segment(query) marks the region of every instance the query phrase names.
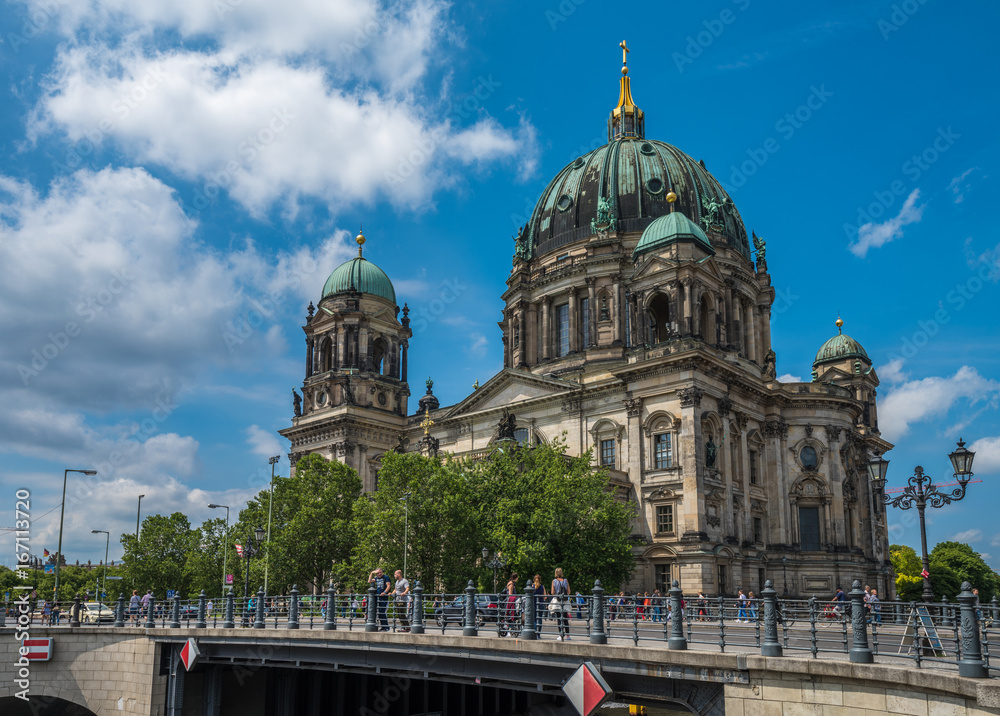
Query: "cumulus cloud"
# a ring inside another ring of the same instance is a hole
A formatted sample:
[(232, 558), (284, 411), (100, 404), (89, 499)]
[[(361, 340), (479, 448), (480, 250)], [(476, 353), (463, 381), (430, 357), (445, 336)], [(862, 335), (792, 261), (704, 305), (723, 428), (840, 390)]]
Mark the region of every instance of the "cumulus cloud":
[(973, 529), (964, 530), (954, 535), (951, 539), (958, 542), (972, 543), (980, 541), (984, 536), (981, 530), (973, 528)]
[(793, 383), (802, 382), (802, 377), (794, 375), (788, 373), (781, 375), (777, 376), (776, 381), (783, 383)]
[(912, 425), (927, 419), (945, 415), (958, 400), (968, 400), (972, 405), (986, 400), (994, 404), (1000, 399), (1000, 382), (985, 378), (976, 369), (969, 366), (963, 366), (951, 377), (934, 376), (916, 380), (910, 380), (891, 386), (880, 404), (880, 427), (885, 438), (894, 442), (906, 435)]
[(914, 189), (907, 198), (898, 215), (881, 223), (868, 222), (860, 227), (857, 240), (849, 246), (849, 250), (860, 258), (864, 258), (870, 249), (877, 248), (903, 236), (903, 226), (919, 222), (922, 217), (924, 206), (917, 206), (916, 203), (920, 195), (920, 189)]
[(879, 367), (878, 372), (882, 380), (891, 383), (898, 383), (906, 380), (907, 376), (903, 371), (904, 359), (897, 358), (890, 361), (883, 366)]
[(247, 444), (251, 446), (251, 451), (255, 454), (265, 457), (281, 456), (284, 451), (284, 447), (278, 438), (277, 434), (272, 431), (264, 430), (256, 425), (251, 425), (245, 431), (247, 438)]
[(977, 440), (968, 447), (976, 453), (973, 466), (976, 473), (989, 474), (1000, 472), (1000, 436), (983, 438)]

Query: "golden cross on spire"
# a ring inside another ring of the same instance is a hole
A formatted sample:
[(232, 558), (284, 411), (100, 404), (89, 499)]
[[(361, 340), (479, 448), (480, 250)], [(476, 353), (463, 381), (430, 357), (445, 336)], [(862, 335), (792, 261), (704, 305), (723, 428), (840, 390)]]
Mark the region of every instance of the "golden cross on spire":
[(625, 39), (618, 46), (622, 48), (623, 54), (623, 66), (627, 65), (627, 53), (631, 52), (627, 47)]
[(424, 435), (429, 437), (430, 433), (430, 428), (436, 423), (432, 420), (429, 415), (429, 408), (425, 408), (425, 416), (424, 420), (419, 425), (424, 428)]

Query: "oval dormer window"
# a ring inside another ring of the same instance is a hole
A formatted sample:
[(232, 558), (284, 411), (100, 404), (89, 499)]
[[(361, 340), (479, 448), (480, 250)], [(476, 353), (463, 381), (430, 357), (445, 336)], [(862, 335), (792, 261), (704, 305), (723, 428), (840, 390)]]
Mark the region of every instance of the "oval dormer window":
[(556, 206), (560, 212), (564, 212), (571, 208), (573, 204), (573, 199), (569, 195), (565, 194), (559, 198)]
[(647, 190), (652, 194), (656, 195), (662, 193), (664, 189), (664, 184), (662, 180), (658, 178), (652, 178), (647, 181), (645, 185)]

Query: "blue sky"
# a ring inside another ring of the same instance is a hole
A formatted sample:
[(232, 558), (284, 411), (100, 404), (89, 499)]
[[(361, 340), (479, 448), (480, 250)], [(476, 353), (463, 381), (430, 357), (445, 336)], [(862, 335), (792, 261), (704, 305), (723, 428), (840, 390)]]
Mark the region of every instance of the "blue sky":
[[(946, 455), (961, 435), (977, 449), (976, 478), (967, 501), (931, 514), (930, 543), (959, 535), (1000, 565), (1000, 531), (989, 516), (1000, 492), (1000, 338), (996, 329), (1000, 240), (989, 207), (998, 190), (996, 3), (844, 2), (834, 8), (752, 0), (689, 4), (639, 3), (625, 12), (595, 0), (488, 2), (199, 0), (17, 0), (0, 6), (0, 271), (0, 487), (12, 512), (16, 488), (32, 490), (32, 550), (55, 549), (61, 472), (67, 467), (98, 467), (93, 485), (71, 475), (64, 547), (70, 561), (103, 558), (98, 528), (117, 534), (134, 529), (136, 497), (144, 493), (143, 511), (185, 511), (196, 524), (212, 515), (208, 502), (239, 505), (268, 481), (267, 455), (282, 454), (278, 473), (287, 474), (286, 448), (274, 431), (289, 424), (291, 388), (302, 380), (301, 321), (331, 270), (355, 251), (350, 239), (363, 221), (367, 256), (387, 272), (415, 318), (409, 370), (417, 385), (430, 374), (443, 404), (458, 401), (501, 367), (500, 310), (516, 232), (550, 177), (575, 157), (606, 142), (606, 115), (618, 99), (619, 41), (628, 39), (634, 98), (646, 112), (647, 135), (676, 145), (705, 164), (726, 185), (749, 227), (765, 238), (777, 300), (772, 320), (779, 375), (807, 379), (816, 349), (833, 334), (838, 311), (878, 366), (883, 435), (896, 442), (888, 479), (898, 486), (918, 463), (933, 477), (950, 477)], [(913, 515), (890, 511), (893, 540), (919, 546)], [(13, 540), (5, 535), (3, 563), (13, 563)]]

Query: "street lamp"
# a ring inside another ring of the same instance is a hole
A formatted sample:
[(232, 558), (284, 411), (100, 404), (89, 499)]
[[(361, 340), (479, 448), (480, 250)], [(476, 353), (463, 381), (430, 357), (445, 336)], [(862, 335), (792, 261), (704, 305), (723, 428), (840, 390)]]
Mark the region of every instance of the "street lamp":
[(787, 556), (782, 556), (783, 578), (783, 597), (787, 598), (789, 594), (788, 590), (787, 581)]
[(246, 560), (244, 598), (244, 604), (243, 627), (248, 626), (248, 619), (249, 615), (246, 607), (249, 591), (250, 567), (251, 558), (259, 553), (266, 532), (259, 525), (254, 531), (254, 535), (251, 535), (244, 546), (242, 555)]
[(67, 477), (69, 472), (75, 472), (90, 476), (96, 475), (98, 471), (91, 469), (66, 469), (64, 472), (64, 481), (60, 517), (60, 524), (58, 544), (55, 563), (55, 575), (54, 594), (53, 599), (54, 603), (58, 603), (58, 593), (59, 585), (60, 565), (62, 558), (61, 543), (62, 543)]
[(507, 566), (500, 552), (498, 552), (494, 555), (493, 559), (487, 562), (489, 555), (489, 549), (485, 547), (482, 550), (482, 555), (484, 562), (484, 566), (493, 570), (493, 592), (495, 593), (497, 589), (497, 573), (498, 569), (502, 569)]
[(224, 542), (224, 559), (222, 587), (222, 595), (225, 596), (227, 584), (226, 578), (227, 574), (228, 538), (229, 540), (229, 511), (231, 507), (212, 503), (207, 506), (212, 509), (219, 508), (224, 508), (226, 511), (226, 528)]
[(404, 502), (404, 556), (403, 577), (406, 578), (407, 570), (408, 540), (408, 502), (411, 494), (408, 490), (400, 500)]
[(955, 477), (960, 485), (949, 493), (941, 492), (938, 485), (932, 484), (929, 476), (925, 475), (921, 466), (915, 467), (915, 474), (908, 479), (908, 484), (896, 498), (885, 493), (885, 476), (887, 471), (888, 461), (877, 455), (868, 464), (869, 477), (877, 501), (905, 510), (916, 507), (918, 511), (922, 545), (923, 585), (922, 598), (925, 603), (931, 603), (934, 597), (930, 582), (925, 521), (925, 510), (927, 506), (938, 508), (964, 498), (967, 486), (973, 475), (972, 466), (975, 453), (966, 449), (964, 441), (960, 439), (956, 450), (948, 455), (953, 467)]
[(108, 555), (110, 535), (109, 531), (101, 530), (92, 530), (92, 533), (102, 533), (106, 534), (106, 551), (103, 572), (103, 586), (101, 589), (101, 595), (97, 600), (99, 604), (98, 610), (100, 616), (103, 606), (103, 599), (106, 592), (106, 586)]
[(141, 501), (145, 497), (144, 493), (138, 496), (137, 516), (136, 531), (137, 549), (138, 547), (138, 543), (140, 528)]
[(280, 456), (273, 456), (268, 458), (271, 466), (271, 477), (269, 491), (269, 508), (267, 534), (268, 551), (265, 555), (265, 572), (264, 585), (265, 593), (268, 593), (268, 578), (269, 556), (270, 550), (269, 548), (271, 536), (271, 528), (273, 508), (273, 485), (275, 465), (280, 459)]

